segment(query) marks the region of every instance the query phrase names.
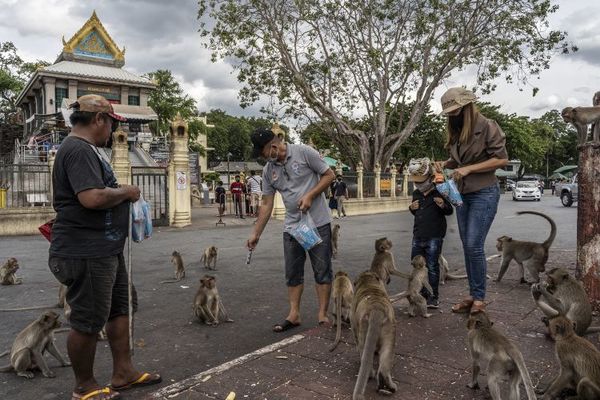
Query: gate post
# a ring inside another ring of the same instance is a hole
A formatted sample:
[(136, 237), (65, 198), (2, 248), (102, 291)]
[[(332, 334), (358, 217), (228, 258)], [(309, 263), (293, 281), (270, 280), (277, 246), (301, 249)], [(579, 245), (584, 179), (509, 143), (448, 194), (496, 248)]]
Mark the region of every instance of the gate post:
[(188, 125), (178, 112), (175, 118), (171, 123), (170, 128), (171, 141), (170, 156), (168, 167), (169, 212), (169, 224), (176, 227), (183, 227), (191, 224), (191, 197), (188, 142)]
[(392, 163), (391, 168), (390, 166), (391, 180), (391, 189), (390, 187), (391, 192), (391, 196), (392, 198), (396, 198), (396, 180), (397, 172), (396, 165)]
[(377, 162), (376, 161), (374, 170), (375, 174), (375, 198), (380, 198), (381, 196), (381, 166), (379, 162)]
[(404, 197), (408, 197), (408, 179), (409, 175), (408, 173), (408, 169), (405, 167), (403, 171), (403, 181), (402, 196)]
[(113, 140), (111, 156), (111, 165), (118, 182), (122, 184), (131, 184), (131, 166), (129, 158), (127, 139), (127, 134), (119, 127), (113, 134)]
[(360, 162), (357, 165), (356, 169), (357, 173), (357, 198), (359, 199), (363, 199), (364, 194), (363, 193), (363, 179), (364, 175), (363, 164), (364, 163)]

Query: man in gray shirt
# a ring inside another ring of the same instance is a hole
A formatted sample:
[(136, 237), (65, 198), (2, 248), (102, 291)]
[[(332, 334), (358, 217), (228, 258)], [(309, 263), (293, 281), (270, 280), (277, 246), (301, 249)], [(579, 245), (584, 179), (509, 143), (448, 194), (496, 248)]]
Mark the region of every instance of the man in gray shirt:
[(253, 158), (263, 157), (268, 161), (263, 171), (263, 188), (262, 205), (259, 209), (259, 215), (250, 237), (247, 242), (247, 248), (254, 250), (262, 233), (272, 214), (275, 190), (281, 194), (286, 210), (283, 238), (286, 280), (290, 305), (290, 311), (284, 322), (273, 327), (274, 332), (281, 332), (300, 325), (300, 303), (303, 290), (304, 276), (304, 267), (307, 251), (288, 233), (300, 220), (302, 212), (309, 212), (322, 239), (322, 243), (315, 246), (308, 251), (314, 273), (319, 304), (318, 320), (320, 324), (329, 322), (327, 315), (332, 279), (331, 218), (326, 202), (324, 193), (336, 176), (316, 150), (307, 146), (286, 143), (267, 129), (259, 129), (250, 137), (254, 146)]

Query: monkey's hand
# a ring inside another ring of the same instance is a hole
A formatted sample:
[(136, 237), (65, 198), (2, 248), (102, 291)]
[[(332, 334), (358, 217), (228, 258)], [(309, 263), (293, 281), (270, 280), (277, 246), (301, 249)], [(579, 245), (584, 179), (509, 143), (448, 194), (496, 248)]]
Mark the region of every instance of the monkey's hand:
[(542, 292), (539, 283), (534, 283), (536, 284), (531, 285), (531, 292), (534, 299), (537, 300), (541, 297)]

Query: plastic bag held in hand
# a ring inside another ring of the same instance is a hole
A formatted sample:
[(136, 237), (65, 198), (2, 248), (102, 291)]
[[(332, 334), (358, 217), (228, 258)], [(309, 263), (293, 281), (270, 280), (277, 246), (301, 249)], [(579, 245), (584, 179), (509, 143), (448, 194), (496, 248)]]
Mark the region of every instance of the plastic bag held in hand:
[(140, 196), (139, 200), (132, 204), (132, 240), (137, 243), (141, 242), (146, 238), (150, 238), (152, 233), (152, 222), (149, 204)]
[(298, 225), (291, 230), (290, 234), (295, 238), (297, 242), (301, 244), (304, 249), (308, 251), (309, 250), (323, 241), (319, 234), (317, 228), (314, 223), (308, 212), (302, 213)]
[(437, 191), (445, 197), (450, 203), (456, 207), (459, 207), (463, 205), (462, 197), (460, 193), (457, 188), (456, 184), (452, 178), (447, 181), (436, 185)]

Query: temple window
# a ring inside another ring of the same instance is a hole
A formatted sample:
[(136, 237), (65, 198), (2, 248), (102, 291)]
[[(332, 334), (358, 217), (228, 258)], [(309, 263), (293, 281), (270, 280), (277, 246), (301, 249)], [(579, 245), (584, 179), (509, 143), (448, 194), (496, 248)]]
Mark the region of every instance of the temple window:
[(140, 99), (139, 95), (129, 95), (128, 98), (128, 105), (139, 106), (140, 104)]

